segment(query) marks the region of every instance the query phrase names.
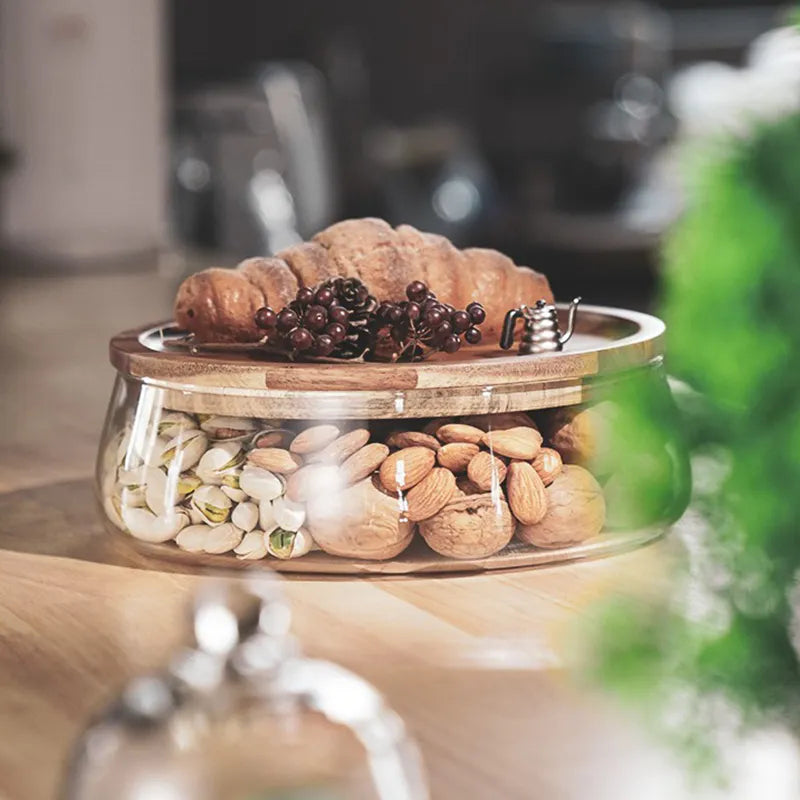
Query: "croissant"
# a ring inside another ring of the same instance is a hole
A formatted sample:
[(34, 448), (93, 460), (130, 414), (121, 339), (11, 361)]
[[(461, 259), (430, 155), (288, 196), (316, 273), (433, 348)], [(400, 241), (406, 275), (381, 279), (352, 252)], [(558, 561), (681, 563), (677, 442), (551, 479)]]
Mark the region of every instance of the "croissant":
[(380, 301), (404, 299), (406, 285), (420, 279), (444, 302), (461, 309), (475, 300), (484, 306), (487, 316), (483, 329), (485, 334), (498, 332), (509, 309), (541, 299), (553, 302), (551, 289), (545, 276), (533, 270), (516, 266), (509, 258), (494, 250), (474, 248), (459, 250), (442, 236), (421, 232), (406, 224), (393, 228), (381, 219), (365, 218), (342, 221), (317, 234), (311, 241), (287, 248), (273, 257), (246, 259), (234, 269), (211, 268), (188, 277), (178, 289), (174, 310), (177, 324), (195, 335), (199, 341), (232, 342), (257, 341), (263, 333), (255, 326), (254, 315), (259, 308), (268, 305), (278, 310), (293, 300), (300, 286), (313, 286), (330, 277), (340, 276), (360, 278)]

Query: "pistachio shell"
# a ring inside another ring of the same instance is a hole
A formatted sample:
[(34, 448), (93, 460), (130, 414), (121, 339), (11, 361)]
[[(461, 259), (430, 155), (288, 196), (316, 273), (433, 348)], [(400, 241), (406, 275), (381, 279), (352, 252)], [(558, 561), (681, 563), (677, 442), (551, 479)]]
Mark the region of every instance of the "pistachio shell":
[(208, 440), (204, 433), (196, 430), (182, 431), (162, 448), (158, 466), (169, 466), (170, 470), (175, 469), (179, 474), (195, 466), (199, 461), (208, 446)]
[(127, 530), (121, 515), (122, 507), (120, 497), (112, 491), (110, 492), (104, 492), (103, 505), (104, 511), (111, 522), (117, 527), (122, 530)]
[(135, 424), (132, 430), (123, 465), (128, 468), (134, 467), (143, 462), (149, 466), (158, 466), (163, 448), (169, 440), (158, 436), (157, 426), (149, 424), (145, 426)]
[(303, 556), (313, 549), (313, 539), (305, 529), (300, 529), (296, 531), (288, 531), (278, 527), (270, 534), (265, 537), (267, 541), (267, 549), (270, 555), (281, 560), (286, 560)]
[(247, 500), (248, 498), (247, 494), (242, 490), (238, 488), (233, 488), (224, 484), (220, 486), (221, 491), (235, 503), (241, 503)]
[(232, 500), (236, 503), (240, 503), (245, 501), (249, 498), (246, 493), (240, 488), (240, 480), (241, 470), (236, 470), (225, 475), (220, 486), (221, 490)]
[(185, 500), (191, 496), (195, 490), (201, 486), (202, 482), (196, 474), (191, 470), (180, 475), (177, 486), (177, 491), (181, 500)]
[(128, 469), (124, 468), (119, 469), (117, 475), (117, 480), (122, 487), (133, 489), (137, 489), (143, 487), (146, 482), (146, 473), (147, 467), (143, 464), (136, 467)]
[(196, 474), (205, 484), (218, 485), (222, 484), (226, 475), (234, 471), (243, 463), (245, 455), (239, 444), (235, 442), (222, 442), (208, 449), (201, 457), (195, 469)]
[(172, 471), (168, 474), (161, 469), (155, 468), (147, 468), (145, 475), (146, 487), (145, 491), (146, 505), (157, 515), (166, 513), (178, 503), (182, 498), (178, 487), (182, 476), (177, 475)]
[(246, 532), (252, 531), (257, 525), (259, 521), (259, 508), (255, 503), (249, 502), (240, 502), (234, 509), (231, 515), (231, 521), (238, 527)]
[(115, 439), (111, 441), (116, 441), (116, 461), (119, 466), (123, 465), (131, 440), (131, 433), (130, 429), (126, 429), (121, 432), (118, 440)]
[(183, 431), (192, 430), (197, 428), (197, 423), (195, 419), (186, 413), (175, 411), (165, 411), (161, 415), (157, 425), (157, 432), (160, 437), (164, 437), (169, 440), (173, 438)]
[(133, 446), (132, 439), (132, 433), (130, 429), (126, 429), (123, 433), (118, 445), (116, 457), (117, 463), (120, 467), (133, 468), (143, 463), (142, 458)]
[(131, 508), (142, 508), (147, 506), (144, 487), (136, 487), (134, 488), (122, 487), (118, 495), (120, 505)]
[(157, 467), (162, 465), (162, 455), (165, 449), (169, 446), (169, 441), (161, 438), (157, 438), (144, 451), (142, 455), (142, 459), (145, 465), (149, 467)]
[(202, 517), (205, 523), (212, 526), (220, 525), (228, 521), (232, 505), (232, 501), (217, 487), (205, 485), (194, 491), (191, 501), (191, 505)]
[(306, 513), (305, 505), (300, 503), (294, 502), (285, 497), (282, 497), (275, 500), (272, 505), (273, 512), (275, 521), (280, 528), (289, 531), (297, 531), (305, 523)]
[(185, 528), (179, 532), (175, 540), (177, 545), (183, 550), (194, 553), (200, 553), (204, 552), (206, 540), (211, 529), (207, 526), (202, 524), (196, 524)]
[(182, 511), (171, 510), (169, 513), (157, 516), (147, 509), (143, 508), (129, 508), (123, 507), (121, 512), (122, 518), (128, 530), (135, 538), (152, 543), (166, 542), (174, 538), (189, 523), (188, 515)]
[(229, 552), (239, 545), (243, 537), (243, 531), (230, 522), (211, 528), (204, 543), (204, 552), (211, 554), (221, 554)]
[(234, 552), (240, 560), (258, 560), (266, 557), (267, 553), (266, 541), (262, 531), (256, 530), (244, 534), (244, 535), (238, 546), (234, 548)]
[(275, 474), (264, 469), (247, 464), (242, 470), (239, 480), (240, 488), (249, 496), (257, 500), (272, 500), (282, 495), (284, 490), (284, 484)]
[(203, 514), (190, 504), (186, 510), (188, 511), (189, 517), (192, 525), (207, 525), (206, 520)]
[(268, 533), (278, 526), (275, 517), (273, 506), (273, 501), (267, 500), (262, 500), (259, 504), (259, 525), (263, 531)]

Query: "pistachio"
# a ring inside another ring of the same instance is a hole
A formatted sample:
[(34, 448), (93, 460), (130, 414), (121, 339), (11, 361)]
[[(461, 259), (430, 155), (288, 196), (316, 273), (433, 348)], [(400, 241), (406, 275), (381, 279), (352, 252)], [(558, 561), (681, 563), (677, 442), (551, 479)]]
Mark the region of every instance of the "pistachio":
[(217, 486), (203, 486), (195, 490), (190, 504), (202, 517), (207, 524), (213, 526), (223, 524), (229, 519), (232, 502)]
[(306, 516), (305, 505), (292, 501), (285, 497), (282, 497), (275, 500), (272, 505), (273, 512), (275, 521), (280, 528), (289, 531), (297, 531), (304, 524)]
[(145, 465), (149, 467), (156, 467), (161, 466), (163, 453), (169, 444), (169, 440), (158, 437), (144, 447), (141, 454), (141, 458)]
[[(116, 466), (123, 467), (121, 466), (131, 467), (135, 466), (142, 461), (136, 458), (134, 463), (133, 457), (135, 454), (131, 452), (131, 431), (129, 427), (122, 431), (109, 442), (108, 453), (114, 452), (113, 458)], [(112, 455), (108, 455), (109, 462)], [(126, 459), (128, 459), (128, 463), (126, 465)], [(131, 458), (128, 458), (130, 452)]]
[(167, 514), (157, 515), (145, 508), (127, 508), (123, 507), (121, 513), (122, 518), (128, 530), (135, 538), (152, 543), (159, 543), (168, 541), (174, 538), (189, 522), (188, 515), (182, 510), (171, 509)]
[(239, 528), (246, 532), (249, 532), (256, 528), (259, 521), (259, 508), (255, 503), (249, 502), (240, 502), (233, 510), (231, 517), (231, 521)]
[(251, 435), (257, 428), (256, 420), (240, 417), (219, 416), (215, 415), (202, 420), (200, 424), (201, 430), (214, 440), (241, 440)]
[(314, 545), (311, 535), (304, 529), (293, 531), (286, 530), (279, 527), (265, 537), (269, 554), (278, 559), (285, 560), (301, 557), (311, 551)]
[(180, 475), (177, 485), (177, 492), (181, 500), (187, 499), (192, 495), (194, 491), (202, 485), (202, 482), (196, 474), (191, 470)]
[(242, 470), (239, 480), (240, 488), (249, 496), (257, 500), (272, 500), (280, 496), (284, 490), (284, 484), (273, 472), (247, 464)]
[(238, 473), (224, 477), (223, 483), (220, 487), (221, 491), (229, 497), (233, 502), (238, 503), (246, 501), (248, 497), (246, 493), (240, 488)]
[(132, 469), (119, 468), (117, 475), (117, 480), (122, 487), (130, 489), (138, 489), (143, 487), (146, 482), (145, 478), (147, 467), (141, 465)]
[(195, 553), (200, 553), (204, 552), (206, 541), (209, 533), (211, 529), (206, 525), (202, 524), (195, 524), (184, 528), (179, 532), (175, 540), (177, 545), (182, 549), (188, 552)]
[(122, 463), (127, 468), (135, 467), (143, 462), (149, 466), (158, 466), (162, 451), (169, 439), (165, 437), (159, 437), (156, 425), (148, 424), (139, 424), (138, 419), (132, 429), (130, 437)]
[(165, 411), (160, 417), (157, 426), (157, 430), (158, 436), (168, 439), (172, 439), (183, 431), (193, 430), (197, 428), (197, 422), (189, 415), (185, 413), (176, 411)]
[(239, 545), (243, 537), (243, 531), (233, 524), (229, 522), (212, 528), (209, 532), (204, 543), (204, 552), (211, 554), (221, 554), (229, 552)]
[(206, 525), (206, 520), (202, 513), (201, 513), (190, 504), (187, 508), (191, 524), (194, 525)]
[(265, 537), (262, 531), (255, 530), (244, 534), (240, 543), (234, 548), (234, 552), (239, 560), (258, 560), (266, 557), (268, 551), (266, 545)]
[(104, 482), (103, 493), (103, 507), (108, 517), (115, 526), (122, 530), (127, 529), (121, 517), (122, 506), (120, 498), (113, 481), (113, 472), (108, 477), (112, 480)]
[[(205, 434), (198, 430), (182, 431), (162, 448), (158, 466), (168, 466), (180, 473), (194, 467), (198, 462), (208, 447), (208, 440)], [(173, 466), (174, 462), (178, 466)]]
[(165, 514), (169, 508), (174, 507), (178, 500), (175, 482), (171, 486), (166, 473), (160, 469), (151, 467), (146, 469), (145, 478), (145, 500), (148, 508), (156, 515)]
[(199, 478), (206, 484), (219, 485), (224, 483), (224, 479), (228, 474), (232, 473), (244, 462), (245, 454), (240, 445), (235, 442), (222, 442), (212, 447), (205, 452), (200, 459), (195, 470)]
[(273, 506), (273, 501), (267, 500), (262, 500), (259, 504), (259, 525), (262, 530), (268, 533), (278, 526), (275, 517)]
[(122, 487), (119, 497), (121, 506), (132, 508), (142, 508), (146, 506), (145, 490), (145, 486), (135, 486), (133, 487)]

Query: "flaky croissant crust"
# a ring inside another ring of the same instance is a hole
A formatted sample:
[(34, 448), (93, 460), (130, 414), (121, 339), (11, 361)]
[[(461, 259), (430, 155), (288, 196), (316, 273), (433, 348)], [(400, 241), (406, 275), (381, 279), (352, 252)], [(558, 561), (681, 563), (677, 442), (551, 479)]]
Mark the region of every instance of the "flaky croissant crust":
[(444, 237), (418, 231), (407, 224), (393, 228), (381, 219), (365, 218), (341, 221), (319, 233), (309, 242), (290, 247), (273, 257), (246, 259), (234, 269), (211, 268), (190, 276), (181, 285), (177, 294), (174, 311), (177, 325), (195, 334), (199, 341), (232, 342), (256, 341), (263, 335), (254, 322), (255, 312), (266, 304), (278, 310), (293, 300), (299, 286), (314, 286), (327, 278), (337, 276), (356, 277), (366, 283), (379, 300), (402, 300), (408, 283), (421, 279), (444, 302), (462, 309), (472, 301), (481, 302), (488, 313), (483, 332), (491, 334), (500, 330), (506, 312), (512, 308), (541, 299), (553, 302), (553, 297), (546, 277), (531, 269), (516, 266), (509, 258), (494, 250), (474, 248), (460, 250)]

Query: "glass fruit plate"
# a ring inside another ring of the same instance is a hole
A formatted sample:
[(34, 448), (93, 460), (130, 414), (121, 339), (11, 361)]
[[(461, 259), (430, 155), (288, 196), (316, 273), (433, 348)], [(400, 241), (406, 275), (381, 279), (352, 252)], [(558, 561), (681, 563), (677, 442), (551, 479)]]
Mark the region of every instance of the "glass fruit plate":
[[(266, 360), (248, 352), (189, 353), (175, 341), (179, 334), (169, 323), (122, 333), (111, 340), (111, 360), (118, 372), (100, 447), (97, 474), (98, 495), (109, 527), (154, 557), (225, 567), (257, 561), (282, 571), (391, 574), (476, 570), (535, 565), (606, 555), (635, 547), (658, 538), (686, 507), (689, 462), (677, 436), (668, 435), (620, 463), (614, 438), (627, 410), (614, 399), (621, 389), (643, 386), (637, 410), (677, 421), (663, 366), (663, 322), (633, 311), (588, 306), (580, 311), (575, 335), (562, 353), (518, 357), (489, 344), (452, 356), (440, 354), (423, 363), (295, 363)], [(643, 489), (652, 502), (632, 512)]]

